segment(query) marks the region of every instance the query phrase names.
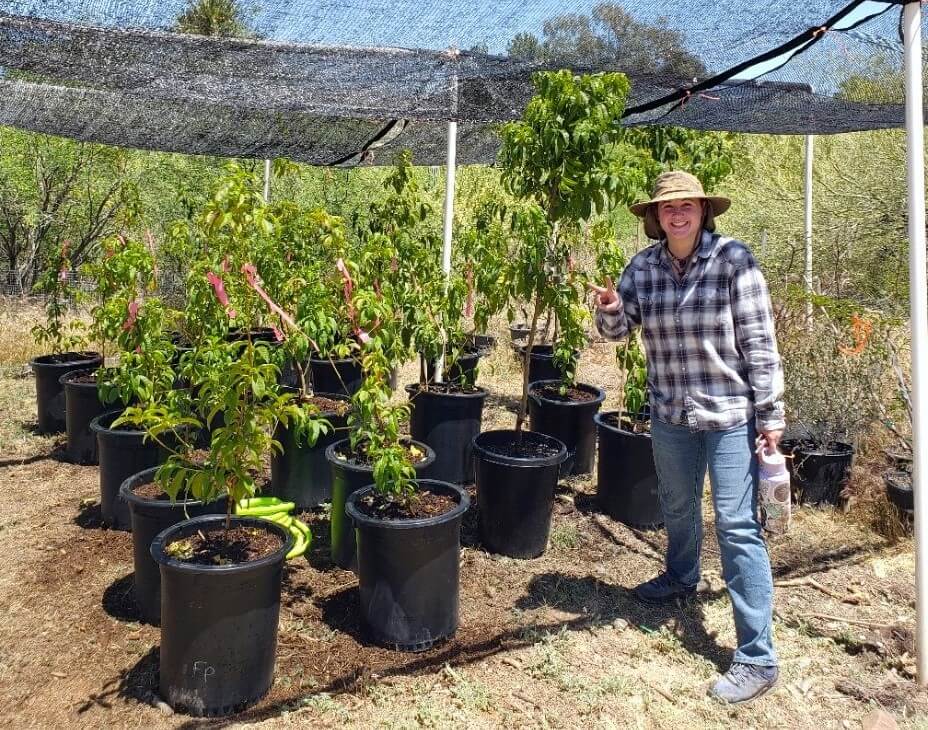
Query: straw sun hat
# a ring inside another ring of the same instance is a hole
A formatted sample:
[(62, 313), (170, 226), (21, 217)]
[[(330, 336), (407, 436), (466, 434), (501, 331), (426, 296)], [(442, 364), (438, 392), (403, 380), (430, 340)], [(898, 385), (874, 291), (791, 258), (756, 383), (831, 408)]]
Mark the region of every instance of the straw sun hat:
[(656, 180), (651, 199), (630, 206), (630, 211), (637, 216), (643, 218), (645, 233), (651, 239), (657, 240), (663, 237), (663, 233), (659, 225), (657, 215), (657, 202), (684, 199), (697, 199), (709, 201), (703, 225), (709, 231), (715, 231), (715, 216), (723, 214), (730, 207), (730, 199), (720, 196), (710, 196), (706, 195), (700, 182), (694, 175), (681, 171), (670, 171), (661, 174)]

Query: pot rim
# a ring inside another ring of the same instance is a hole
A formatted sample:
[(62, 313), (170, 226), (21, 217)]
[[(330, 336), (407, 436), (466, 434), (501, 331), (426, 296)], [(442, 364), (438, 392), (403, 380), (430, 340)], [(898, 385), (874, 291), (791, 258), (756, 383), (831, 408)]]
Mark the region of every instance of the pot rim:
[(153, 482), (156, 473), (161, 466), (154, 466), (136, 473), (126, 478), (120, 486), (119, 493), (129, 503), (136, 506), (149, 506), (155, 508), (167, 508), (181, 505), (191, 507), (207, 504), (202, 499), (178, 499), (174, 501), (159, 499), (149, 499), (141, 497), (133, 492), (134, 487)]
[(604, 417), (620, 414), (620, 423), (621, 421), (621, 416), (629, 412), (624, 411), (611, 410), (607, 411), (600, 411), (594, 414), (593, 418), (595, 423), (599, 426), (611, 432), (621, 433), (631, 437), (644, 437), (651, 440), (651, 432), (636, 433), (622, 428), (614, 426), (604, 421)]
[(507, 456), (490, 451), (478, 441), (483, 437), (499, 434), (509, 434), (514, 437), (516, 433), (515, 429), (496, 429), (481, 432), (472, 439), (472, 446), (475, 453), (485, 461), (507, 466), (535, 468), (540, 468), (558, 465), (562, 464), (568, 457), (569, 453), (566, 445), (557, 438), (533, 431), (523, 430), (523, 435), (544, 442), (555, 444), (559, 447), (559, 451), (554, 455), (546, 457), (521, 457)]
[(114, 438), (125, 437), (137, 438), (139, 436), (145, 436), (148, 432), (144, 430), (128, 429), (113, 429), (108, 426), (101, 425), (111, 416), (113, 421), (124, 412), (125, 408), (118, 408), (103, 412), (91, 420), (89, 426), (94, 433), (107, 435)]
[[(325, 452), (325, 457), (330, 464), (334, 463), (350, 471), (364, 473), (372, 473), (373, 469), (369, 467), (357, 465), (345, 460), (339, 459), (335, 456), (336, 450), (349, 441), (349, 438), (343, 438), (327, 446)], [(425, 443), (409, 438), (408, 442), (412, 445), (422, 448), (427, 457), (413, 465), (413, 469), (421, 469), (429, 466), (434, 462), (437, 457), (436, 452)]]
[[(318, 391), (313, 391), (313, 397), (317, 396), (348, 403), (350, 406), (351, 397), (345, 394)], [(295, 386), (283, 385), (279, 389), (285, 393), (300, 393), (300, 388)], [(323, 417), (332, 416), (340, 416), (336, 411), (320, 411), (319, 415)], [(349, 407), (349, 411), (342, 415), (346, 417), (351, 410)]]
[(165, 551), (165, 546), (180, 532), (191, 526), (205, 525), (208, 523), (223, 522), (227, 519), (225, 514), (218, 515), (204, 515), (179, 522), (167, 528), (158, 534), (152, 542), (149, 551), (151, 556), (159, 565), (190, 574), (210, 574), (219, 575), (260, 569), (284, 560), (287, 554), (293, 547), (294, 538), (288, 530), (274, 522), (255, 517), (233, 515), (231, 519), (233, 524), (258, 527), (269, 530), (283, 539), (283, 546), (273, 553), (258, 560), (245, 563), (238, 563), (223, 565), (203, 565), (188, 563), (169, 556)]
[(470, 505), (470, 497), (462, 487), (445, 481), (432, 479), (416, 479), (415, 484), (436, 484), (440, 485), (458, 496), (458, 504), (448, 512), (430, 517), (389, 520), (372, 517), (361, 512), (356, 506), (357, 501), (374, 491), (375, 487), (372, 483), (350, 494), (346, 500), (345, 510), (347, 515), (357, 526), (361, 525), (376, 526), (381, 529), (391, 529), (402, 530), (441, 525), (459, 518), (466, 512)]
[[(75, 366), (91, 365), (95, 363), (102, 365), (103, 359), (99, 352), (93, 351), (67, 351), (59, 353), (50, 353), (37, 356), (29, 360), (29, 364), (33, 367), (39, 367), (51, 369), (56, 368), (64, 368), (75, 369)], [(70, 360), (66, 362), (53, 363), (42, 361), (46, 358), (57, 357), (70, 354), (75, 354), (83, 356), (81, 359)]]
[(71, 382), (71, 379), (78, 376), (92, 373), (96, 373), (99, 368), (80, 368), (82, 369), (71, 370), (62, 374), (57, 381), (63, 386), (68, 385), (74, 388), (84, 388), (88, 389), (92, 388), (97, 389), (99, 384), (95, 381), (94, 383), (75, 383)]
[[(487, 389), (481, 386), (472, 386), (475, 392), (463, 392), (445, 393), (428, 390), (420, 390), (421, 384), (417, 382), (404, 386), (404, 389), (409, 395), (410, 402), (421, 395), (425, 395), (426, 397), (464, 399), (482, 399), (487, 397), (488, 393)], [(447, 383), (433, 383), (430, 385), (442, 385)]]
[(533, 388), (539, 385), (552, 383), (557, 384), (563, 382), (558, 379), (544, 379), (529, 383), (529, 396), (539, 404), (542, 402), (554, 404), (560, 407), (581, 407), (585, 406), (590, 407), (603, 403), (606, 397), (605, 390), (595, 385), (577, 382), (572, 387), (595, 393), (596, 397), (593, 401), (562, 401), (543, 397), (533, 392)]

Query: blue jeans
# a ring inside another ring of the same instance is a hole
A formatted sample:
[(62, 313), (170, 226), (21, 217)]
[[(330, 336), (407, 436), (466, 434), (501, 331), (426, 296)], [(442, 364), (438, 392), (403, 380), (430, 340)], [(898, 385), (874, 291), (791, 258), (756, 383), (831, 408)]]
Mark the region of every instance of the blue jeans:
[(654, 419), (651, 430), (659, 493), (668, 539), (666, 566), (671, 577), (688, 586), (695, 586), (699, 580), (702, 536), (701, 500), (707, 465), (709, 471), (722, 569), (733, 607), (738, 646), (734, 656), (735, 662), (774, 667), (778, 663), (772, 642), (772, 577), (768, 554), (757, 517), (757, 461), (754, 451), (755, 429), (753, 423), (722, 431), (695, 431), (686, 426), (673, 425)]

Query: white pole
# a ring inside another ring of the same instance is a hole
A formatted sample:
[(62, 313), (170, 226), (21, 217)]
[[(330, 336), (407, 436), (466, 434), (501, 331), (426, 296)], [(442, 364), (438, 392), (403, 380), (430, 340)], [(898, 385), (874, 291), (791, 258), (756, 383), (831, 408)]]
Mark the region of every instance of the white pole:
[(271, 170), (271, 159), (265, 159), (264, 172), (264, 187), (263, 196), (265, 204), (270, 202), (270, 192)]
[(925, 618), (928, 601), (928, 489), (925, 483), (925, 469), (928, 463), (928, 360), (925, 349), (928, 345), (928, 283), (926, 279), (925, 187), (924, 178), (924, 132), (922, 74), (921, 6), (919, 2), (910, 2), (903, 9), (905, 76), (907, 182), (908, 192), (908, 217), (913, 413), (913, 481), (915, 516), (916, 579), (916, 633), (917, 683), (923, 687), (928, 686), (928, 623)]
[[(456, 177), (456, 158), (457, 122), (453, 116), (447, 123), (447, 151), (443, 225), (442, 268), (445, 275), (445, 288), (446, 294), (449, 283), (451, 268), (452, 242), (452, 231)], [(436, 364), (434, 378), (436, 382), (442, 382), (445, 362), (445, 347), (447, 343), (447, 333), (443, 330), (442, 335), (443, 347)], [(451, 86), (452, 111), (455, 116), (457, 112), (457, 100), (458, 84), (456, 70), (452, 75)], [(449, 52), (454, 60), (457, 55), (457, 50), (452, 48)]]
[(813, 312), (813, 306), (811, 298), (813, 290), (812, 245), (812, 180), (814, 145), (814, 135), (805, 135), (805, 182), (804, 187), (805, 209), (805, 291), (807, 298), (806, 308), (807, 324), (811, 327)]

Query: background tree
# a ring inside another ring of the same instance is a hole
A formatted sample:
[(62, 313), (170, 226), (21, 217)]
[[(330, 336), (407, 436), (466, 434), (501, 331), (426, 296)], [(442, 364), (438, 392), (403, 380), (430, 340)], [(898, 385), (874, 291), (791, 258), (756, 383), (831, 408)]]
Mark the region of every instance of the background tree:
[(662, 18), (652, 25), (638, 21), (618, 4), (605, 2), (595, 5), (590, 16), (577, 13), (569, 13), (551, 18), (544, 22), (541, 39), (530, 33), (519, 33), (509, 42), (508, 53), (512, 57), (569, 65), (607, 66), (633, 75), (645, 73), (670, 75), (687, 78), (705, 75), (705, 68), (700, 59), (685, 49), (683, 34), (669, 29)]

